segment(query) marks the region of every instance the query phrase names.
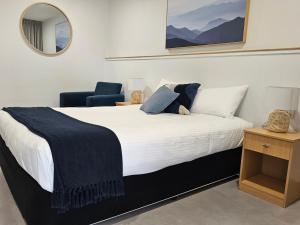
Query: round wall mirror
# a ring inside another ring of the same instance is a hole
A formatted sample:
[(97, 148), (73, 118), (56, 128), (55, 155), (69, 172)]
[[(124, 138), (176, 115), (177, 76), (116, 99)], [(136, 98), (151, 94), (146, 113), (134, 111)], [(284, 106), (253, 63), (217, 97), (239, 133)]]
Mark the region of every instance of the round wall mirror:
[(58, 8), (50, 4), (44, 3), (36, 3), (27, 8), (22, 15), (20, 23), (21, 32), (26, 42), (32, 49), (41, 54), (48, 56), (55, 56), (61, 54), (67, 50), (71, 43), (72, 37), (72, 28), (70, 23), (66, 15)]

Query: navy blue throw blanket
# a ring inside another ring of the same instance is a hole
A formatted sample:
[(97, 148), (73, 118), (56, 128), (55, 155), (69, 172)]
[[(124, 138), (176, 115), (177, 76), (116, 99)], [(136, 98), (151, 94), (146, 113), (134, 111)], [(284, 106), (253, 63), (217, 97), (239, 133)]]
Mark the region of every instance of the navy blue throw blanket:
[(80, 121), (47, 107), (25, 108), (13, 107), (2, 109), (7, 112), (16, 120), (24, 125), (32, 132), (46, 139), (51, 149), (54, 165), (54, 190), (52, 194), (52, 208), (58, 209), (59, 212), (65, 212), (72, 208), (79, 208), (84, 206), (102, 201), (109, 198), (116, 198), (124, 195), (123, 172), (121, 145), (116, 135), (110, 130), (104, 127), (90, 124)]

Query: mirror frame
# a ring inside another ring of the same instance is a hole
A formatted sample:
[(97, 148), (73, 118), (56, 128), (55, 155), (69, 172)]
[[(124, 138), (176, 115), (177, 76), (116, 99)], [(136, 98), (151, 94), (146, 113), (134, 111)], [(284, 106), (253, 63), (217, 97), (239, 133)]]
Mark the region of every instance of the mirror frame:
[[(23, 39), (30, 49), (39, 54), (43, 56), (53, 57), (61, 55), (66, 52), (69, 48), (72, 42), (73, 36), (73, 30), (72, 25), (67, 15), (58, 7), (50, 3), (44, 2), (37, 2), (33, 4), (32, 4), (25, 8), (22, 13), (19, 22), (19, 26), (21, 34)], [(70, 26), (70, 39), (66, 47), (59, 52), (55, 53), (45, 53), (34, 47), (26, 37), (22, 26), (24, 17), (27, 11), (32, 7), (40, 4), (46, 4), (55, 8), (61, 12), (64, 15), (68, 22)]]

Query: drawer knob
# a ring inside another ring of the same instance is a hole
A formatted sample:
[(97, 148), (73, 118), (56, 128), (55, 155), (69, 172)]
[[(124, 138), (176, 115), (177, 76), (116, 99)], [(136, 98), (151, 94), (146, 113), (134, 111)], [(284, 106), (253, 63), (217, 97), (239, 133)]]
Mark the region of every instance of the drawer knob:
[(268, 148), (272, 145), (268, 144), (262, 144), (262, 147), (264, 148)]

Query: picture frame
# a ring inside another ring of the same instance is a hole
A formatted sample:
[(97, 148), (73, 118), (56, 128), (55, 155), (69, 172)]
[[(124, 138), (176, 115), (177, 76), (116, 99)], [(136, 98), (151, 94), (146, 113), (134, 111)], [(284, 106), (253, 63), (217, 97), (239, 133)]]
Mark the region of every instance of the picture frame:
[(204, 0), (200, 1), (194, 0), (168, 0), (166, 37), (166, 49), (182, 48), (199, 46), (203, 46), (227, 44), (245, 43), (247, 38), (249, 14), (250, 8), (250, 0)]

